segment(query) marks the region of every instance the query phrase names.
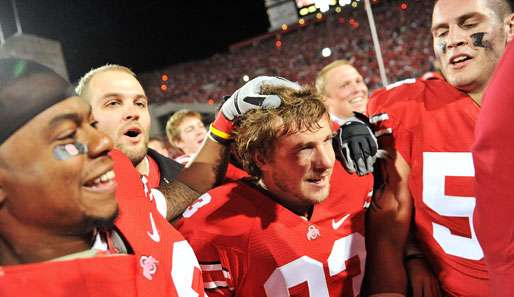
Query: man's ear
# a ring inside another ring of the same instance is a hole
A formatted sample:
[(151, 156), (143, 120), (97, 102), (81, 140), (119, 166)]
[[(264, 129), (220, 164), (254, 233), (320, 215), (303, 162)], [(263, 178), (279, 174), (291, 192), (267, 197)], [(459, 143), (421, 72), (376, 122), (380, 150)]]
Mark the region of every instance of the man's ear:
[(511, 14), (505, 18), (504, 25), (505, 30), (506, 34), (506, 38), (507, 42), (513, 41), (512, 40), (514, 36), (514, 13), (513, 13)]
[(171, 142), (170, 143), (176, 148), (178, 148), (183, 151), (183, 148), (184, 144), (182, 140), (180, 139), (176, 139), (178, 140), (175, 140)]
[(253, 157), (254, 161), (258, 168), (262, 170), (263, 167), (268, 163), (262, 154), (258, 152), (257, 151)]

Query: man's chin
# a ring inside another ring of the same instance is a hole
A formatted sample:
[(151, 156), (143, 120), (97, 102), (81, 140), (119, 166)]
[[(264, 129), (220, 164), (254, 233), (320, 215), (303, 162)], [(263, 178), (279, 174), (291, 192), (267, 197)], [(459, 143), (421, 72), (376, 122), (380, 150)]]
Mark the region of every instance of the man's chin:
[(88, 225), (95, 228), (98, 228), (106, 230), (110, 230), (114, 228), (114, 223), (117, 217), (118, 217), (119, 211), (117, 208), (116, 210), (111, 216), (107, 217), (94, 217), (92, 216), (88, 218)]
[(116, 147), (120, 150), (129, 158), (134, 166), (137, 166), (145, 157), (147, 153), (147, 146), (143, 144), (141, 147), (135, 148), (130, 148), (123, 145)]

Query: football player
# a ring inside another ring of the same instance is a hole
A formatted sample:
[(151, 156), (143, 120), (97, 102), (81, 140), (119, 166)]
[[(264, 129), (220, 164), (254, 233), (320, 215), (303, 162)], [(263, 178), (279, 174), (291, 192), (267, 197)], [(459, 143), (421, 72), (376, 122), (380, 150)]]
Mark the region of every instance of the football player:
[(91, 111), (89, 104), (74, 94), (70, 84), (53, 71), (42, 65), (24, 59), (0, 59), (0, 115), (2, 119), (0, 133), (0, 296), (204, 296), (201, 273), (192, 249), (179, 233), (159, 214), (146, 196), (136, 171), (129, 159), (117, 151), (110, 152), (112, 148), (111, 140), (92, 126)]
[[(376, 132), (383, 148), (388, 150), (389, 157), (385, 163), (385, 187), (376, 193), (374, 205), (369, 212), (368, 239), (376, 244), (368, 246), (368, 283), (371, 296), (404, 296), (406, 284), (404, 261), (420, 261), (423, 255), (437, 276), (444, 294), (448, 296), (491, 296), (488, 286), (488, 273), (485, 265), (483, 251), (477, 239), (472, 218), (476, 202), (473, 186), (474, 170), (471, 149), (474, 139), (474, 130), (484, 91), (494, 68), (508, 43), (512, 38), (514, 19), (508, 2), (501, 0), (440, 0), (435, 3), (432, 19), (432, 30), (434, 50), (446, 80), (408, 80), (391, 85), (381, 91), (376, 92), (370, 101), (368, 109), (372, 122), (379, 126)], [(411, 221), (421, 253), (404, 259), (404, 248)], [(415, 296), (429, 296), (434, 292), (415, 292)]]
[(514, 161), (509, 157), (514, 150), (514, 130), (510, 128), (511, 122), (514, 117), (514, 110), (511, 106), (514, 98), (514, 90), (511, 85), (514, 68), (514, 48), (512, 42), (507, 49), (484, 96), (484, 103), (477, 126), (477, 139), (473, 151), (476, 175), (476, 194), (477, 200), (475, 218), (476, 234), (484, 252), (484, 256), (488, 266), (492, 296), (511, 296), (514, 291), (514, 245), (513, 231), (514, 225), (512, 190), (512, 176), (510, 172), (514, 165)]
[(332, 142), (333, 135), (330, 118), (323, 103), (314, 91), (297, 87), (280, 87), (270, 85), (259, 93), (278, 95), (283, 103), (277, 107), (248, 111), (240, 120), (234, 131), (234, 144), (236, 152), (244, 167), (252, 176), (248, 179), (230, 183), (214, 189), (203, 195), (183, 213), (183, 217), (176, 226), (193, 247), (200, 262), (206, 291), (211, 296), (359, 296), (364, 273), (366, 255), (364, 233), (365, 213), (370, 200), (372, 185), (372, 176), (351, 175), (344, 170), (340, 162), (336, 162)]

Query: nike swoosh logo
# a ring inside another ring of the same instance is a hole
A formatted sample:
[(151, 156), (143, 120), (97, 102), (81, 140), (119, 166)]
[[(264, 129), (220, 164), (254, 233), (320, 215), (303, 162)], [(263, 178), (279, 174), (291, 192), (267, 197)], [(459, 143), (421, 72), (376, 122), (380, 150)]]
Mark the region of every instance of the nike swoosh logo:
[(350, 215), (351, 214), (346, 214), (345, 216), (340, 219), (336, 221), (337, 220), (332, 219), (332, 228), (335, 230), (337, 230), (344, 222)]
[(160, 236), (155, 224), (152, 214), (153, 213), (149, 213), (150, 220), (152, 229), (152, 233), (148, 232), (147, 233), (148, 236), (155, 242), (160, 242)]

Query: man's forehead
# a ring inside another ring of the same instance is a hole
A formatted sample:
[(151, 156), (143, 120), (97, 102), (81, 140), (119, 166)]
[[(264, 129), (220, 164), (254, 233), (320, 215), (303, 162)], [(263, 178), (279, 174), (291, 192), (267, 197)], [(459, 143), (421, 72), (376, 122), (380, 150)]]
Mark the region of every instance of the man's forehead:
[(107, 70), (98, 73), (94, 75), (91, 79), (89, 86), (90, 92), (105, 94), (116, 93), (122, 94), (141, 95), (146, 95), (142, 86), (136, 78), (130, 74), (122, 71), (114, 70)]
[(357, 77), (355, 76), (360, 76), (359, 72), (351, 65), (342, 65), (338, 67), (333, 69), (334, 70), (332, 73), (337, 75), (331, 75), (329, 76), (335, 78), (333, 79), (344, 80), (350, 78)]
[(77, 96), (73, 96), (68, 98), (48, 109), (48, 117), (50, 118), (49, 123), (54, 122), (58, 119), (67, 114), (74, 114), (85, 120), (89, 120), (91, 113), (91, 105), (87, 102), (81, 98)]
[(432, 27), (435, 27), (439, 25), (444, 23), (456, 21), (463, 17), (481, 14), (487, 14), (494, 13), (487, 4), (487, 0), (440, 0), (435, 4), (432, 19)]

